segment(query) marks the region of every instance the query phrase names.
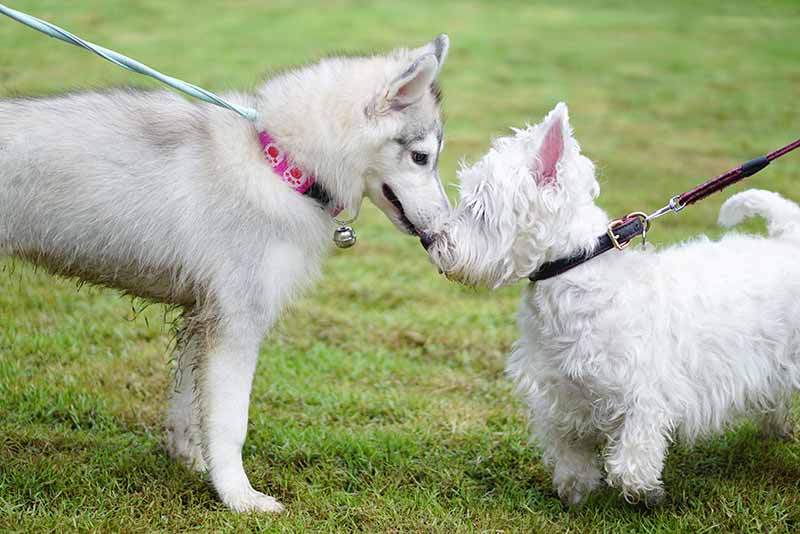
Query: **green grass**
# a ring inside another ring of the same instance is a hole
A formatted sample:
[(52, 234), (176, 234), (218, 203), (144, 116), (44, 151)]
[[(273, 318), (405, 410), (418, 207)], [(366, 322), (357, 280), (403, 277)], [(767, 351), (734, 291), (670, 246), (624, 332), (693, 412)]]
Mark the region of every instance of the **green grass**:
[[(225, 510), (206, 481), (169, 460), (163, 449), (162, 416), (169, 373), (170, 328), (159, 305), (135, 312), (129, 300), (102, 289), (82, 288), (11, 261), (0, 265), (0, 531), (87, 530), (113, 531), (206, 530), (346, 531), (795, 532), (800, 528), (800, 445), (761, 441), (748, 424), (696, 448), (672, 447), (664, 475), (669, 498), (653, 511), (627, 505), (613, 490), (602, 490), (580, 511), (563, 513), (536, 451), (527, 446), (523, 410), (503, 375), (504, 360), (517, 333), (513, 318), (520, 288), (493, 293), (463, 289), (439, 277), (415, 242), (398, 234), (375, 209), (367, 205), (358, 224), (360, 245), (328, 259), (323, 280), (294, 306), (263, 346), (253, 394), (245, 463), (253, 485), (278, 497), (291, 511), (285, 516), (238, 516)], [(240, 0), (222, 3), (144, 0), (124, 2), (15, 1), (16, 6), (166, 71), (214, 90), (252, 87), (264, 73), (336, 51), (361, 51), (421, 44), (443, 30), (451, 34), (452, 50), (442, 75), (448, 121), (442, 176), (453, 182), (458, 158), (476, 159), (493, 136), (540, 117), (560, 99), (569, 102), (573, 127), (587, 154), (598, 162), (603, 191), (600, 203), (614, 215), (657, 208), (673, 194), (799, 135), (800, 7), (796, 0), (761, 2), (629, 2), (620, 0), (567, 2), (308, 2)], [(130, 83), (152, 85), (97, 58), (2, 19), (0, 23), (0, 95), (35, 94)], [(655, 224), (651, 240), (663, 245), (703, 232), (720, 235), (713, 222), (725, 193)], [(800, 156), (790, 155), (749, 182), (800, 199)]]

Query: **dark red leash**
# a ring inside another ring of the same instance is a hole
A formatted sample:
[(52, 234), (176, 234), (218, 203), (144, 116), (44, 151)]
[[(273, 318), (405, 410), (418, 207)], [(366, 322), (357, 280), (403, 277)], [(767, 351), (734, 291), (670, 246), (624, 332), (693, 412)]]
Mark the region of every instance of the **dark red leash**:
[(766, 155), (752, 159), (739, 166), (724, 173), (715, 178), (697, 186), (690, 190), (671, 198), (668, 204), (643, 219), (647, 222), (663, 215), (669, 211), (678, 212), (687, 206), (705, 198), (712, 194), (755, 174), (767, 166), (774, 160), (800, 147), (800, 139), (791, 143)]
[(772, 161), (799, 147), (800, 147), (800, 138), (792, 143), (781, 148), (765, 156), (758, 157), (747, 162), (736, 168), (732, 169), (716, 178), (698, 186), (678, 196), (677, 201), (678, 205), (683, 207), (694, 203), (737, 182), (758, 172), (768, 165)]
[(687, 206), (705, 198), (760, 171), (776, 159), (800, 147), (800, 139), (791, 143), (766, 155), (755, 158), (683, 193), (672, 197), (667, 205), (649, 215), (642, 212), (635, 212), (609, 222), (607, 232), (598, 238), (596, 248), (589, 254), (582, 254), (545, 263), (535, 272), (528, 277), (532, 281), (544, 280), (565, 272), (599, 255), (612, 249), (622, 250), (636, 237), (640, 235), (645, 239), (651, 221), (669, 212), (679, 212)]

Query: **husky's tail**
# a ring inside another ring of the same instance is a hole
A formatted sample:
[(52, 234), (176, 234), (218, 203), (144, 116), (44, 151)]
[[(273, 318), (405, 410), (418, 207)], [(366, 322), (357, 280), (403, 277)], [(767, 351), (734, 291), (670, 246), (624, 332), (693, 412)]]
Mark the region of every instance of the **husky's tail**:
[(800, 206), (786, 199), (777, 193), (764, 190), (751, 189), (734, 195), (723, 204), (720, 211), (718, 220), (719, 224), (725, 227), (731, 227), (751, 217), (760, 216), (768, 222), (768, 235), (773, 236), (778, 236), (791, 232), (800, 232)]

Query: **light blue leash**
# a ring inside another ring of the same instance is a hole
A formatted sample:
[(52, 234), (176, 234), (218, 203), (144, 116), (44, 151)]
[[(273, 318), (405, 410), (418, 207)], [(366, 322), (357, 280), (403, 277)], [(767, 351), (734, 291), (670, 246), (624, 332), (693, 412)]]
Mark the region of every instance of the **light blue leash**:
[(235, 112), (253, 123), (257, 120), (257, 112), (253, 109), (236, 105), (225, 100), (211, 92), (189, 83), (166, 75), (121, 54), (86, 41), (61, 28), (50, 23), (12, 9), (0, 4), (0, 12), (10, 18), (50, 36), (80, 47), (84, 48), (121, 67), (134, 72), (152, 77), (173, 88), (186, 94)]

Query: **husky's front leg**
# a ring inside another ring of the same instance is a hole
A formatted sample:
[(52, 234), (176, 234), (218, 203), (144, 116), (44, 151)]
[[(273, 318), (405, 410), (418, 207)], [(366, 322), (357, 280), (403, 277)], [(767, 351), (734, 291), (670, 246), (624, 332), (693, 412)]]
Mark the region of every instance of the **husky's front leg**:
[(241, 454), (246, 435), (250, 392), (263, 330), (249, 321), (247, 317), (237, 317), (236, 320), (229, 319), (217, 324), (208, 341), (208, 351), (200, 366), (200, 371), (197, 377), (198, 383), (204, 453), (209, 467), (211, 481), (222, 501), (233, 510), (241, 512), (281, 512), (285, 508), (275, 499), (253, 489), (244, 471)]

